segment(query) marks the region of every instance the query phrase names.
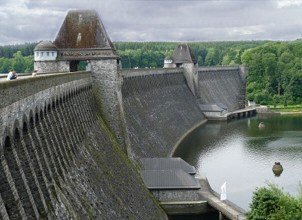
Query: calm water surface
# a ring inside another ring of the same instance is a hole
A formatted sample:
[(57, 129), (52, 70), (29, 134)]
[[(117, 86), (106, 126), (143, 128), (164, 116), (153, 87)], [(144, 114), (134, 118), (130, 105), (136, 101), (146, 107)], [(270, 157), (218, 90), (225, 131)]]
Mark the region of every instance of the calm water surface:
[[(226, 181), (227, 183), (227, 193), (228, 199), (247, 210), (252, 197), (252, 193), (256, 187), (264, 186), (268, 183), (274, 183), (278, 185), (288, 192), (294, 195), (298, 193), (299, 182), (302, 181), (302, 116), (297, 115), (295, 116), (276, 116), (268, 118), (263, 118), (257, 117), (249, 119), (243, 119), (231, 122), (209, 123), (197, 129), (188, 136), (185, 139), (177, 150), (175, 156), (179, 156), (197, 168), (199, 174), (207, 177), (213, 189), (219, 193), (221, 185)], [(280, 162), (283, 166), (284, 170), (280, 177), (275, 177), (272, 171), (272, 167), (276, 161)], [(267, 127), (261, 130), (257, 126), (262, 120)]]

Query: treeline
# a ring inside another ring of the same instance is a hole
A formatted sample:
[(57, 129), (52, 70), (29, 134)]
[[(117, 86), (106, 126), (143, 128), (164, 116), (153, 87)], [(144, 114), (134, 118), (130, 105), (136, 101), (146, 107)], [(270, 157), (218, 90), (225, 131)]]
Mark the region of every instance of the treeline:
[(15, 70), (19, 73), (28, 73), (33, 71), (33, 66), (34, 68), (33, 61), (33, 50), (37, 43), (24, 43), (26, 44), (10, 45), (0, 46), (0, 73), (7, 73), (11, 70), (13, 69)]
[[(141, 68), (148, 67), (163, 67), (163, 61), (166, 56), (171, 56), (174, 50), (179, 43), (175, 42), (116, 42), (115, 45), (121, 58), (123, 68), (132, 68), (137, 67)], [(241, 64), (241, 56), (244, 51), (251, 48), (254, 48), (260, 45), (267, 43), (267, 41), (243, 41), (241, 42), (197, 42), (189, 43), (189, 45), (198, 62), (199, 66), (206, 66), (229, 65), (237, 65)]]
[(33, 50), (37, 43), (27, 43), (23, 44), (11, 45), (0, 46), (0, 58), (13, 58), (15, 53), (16, 53), (19, 51), (21, 52), (22, 56), (28, 56), (33, 55)]
[(0, 57), (0, 73), (7, 73), (11, 70), (14, 70), (18, 72), (16, 73), (29, 73), (33, 71), (34, 65), (34, 60), (33, 55), (27, 56), (23, 56), (21, 52), (22, 51), (17, 51), (17, 52), (13, 54), (13, 58)]
[[(302, 104), (302, 40), (295, 40), (297, 41), (285, 42), (255, 41), (225, 42), (198, 42), (188, 43), (200, 66), (228, 66), (245, 64), (248, 67), (249, 73), (247, 80), (247, 99), (256, 101), (256, 103), (277, 105), (278, 104)], [(166, 56), (171, 56), (178, 43), (176, 42), (115, 42), (114, 44), (121, 59), (123, 68), (128, 68), (163, 67), (163, 61)], [(0, 46), (0, 73), (7, 73), (10, 69), (14, 69), (18, 72), (31, 72), (33, 69), (33, 49), (37, 43), (29, 43), (21, 45)]]
[(270, 185), (267, 187), (263, 187), (258, 189), (253, 193), (253, 197), (252, 202), (250, 205), (250, 210), (247, 214), (247, 219), (252, 220), (260, 220), (264, 219), (271, 220), (300, 220), (302, 216), (302, 195), (301, 186), (300, 184), (299, 195), (296, 197), (294, 197), (289, 194), (282, 191), (281, 189), (274, 185)]
[(289, 104), (298, 104), (302, 103), (302, 39), (290, 42), (270, 42), (252, 49), (246, 50), (242, 56), (242, 61), (249, 69), (249, 73), (247, 79), (247, 99), (256, 101), (256, 103), (277, 105), (278, 104), (284, 104), (285, 106)]
[[(163, 67), (164, 59), (167, 56), (171, 56), (178, 43), (176, 42), (115, 42), (114, 44), (121, 59), (123, 68), (133, 68), (137, 67), (142, 68), (148, 67), (152, 68), (159, 67)], [(190, 46), (200, 66), (232, 65), (241, 64), (241, 54), (247, 49), (254, 48), (267, 42), (265, 41), (249, 41), (245, 42), (203, 42), (189, 43)], [(29, 60), (33, 63), (33, 50), (37, 43), (28, 43), (20, 45), (16, 45), (0, 46), (0, 73), (7, 73), (10, 69), (14, 69), (18, 72), (30, 72), (33, 68), (33, 64), (29, 64)], [(17, 64), (16, 60), (18, 60), (19, 64), (16, 68)], [(20, 53), (16, 52), (20, 51)]]

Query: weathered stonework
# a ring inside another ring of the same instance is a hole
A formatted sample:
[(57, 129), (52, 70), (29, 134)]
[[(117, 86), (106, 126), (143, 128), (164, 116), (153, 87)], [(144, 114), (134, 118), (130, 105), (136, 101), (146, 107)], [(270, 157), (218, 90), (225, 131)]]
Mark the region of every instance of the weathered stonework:
[(65, 72), (70, 72), (69, 61), (35, 61), (34, 64), (34, 69), (39, 71), (37, 72), (40, 73), (52, 73)]
[(184, 72), (183, 72), (187, 82), (188, 86), (193, 94), (196, 98), (199, 98), (200, 95), (198, 81), (198, 64), (190, 63), (184, 63), (180, 66), (184, 69)]
[(242, 72), (239, 67), (219, 67), (209, 68), (198, 68), (198, 80), (200, 96), (199, 102), (202, 104), (222, 104), (227, 107), (227, 111), (230, 112), (236, 110), (241, 109), (245, 107), (245, 80)]
[(108, 125), (114, 132), (118, 139), (120, 143), (126, 151), (125, 136), (125, 127), (123, 114), (122, 95), (121, 91), (122, 79), (119, 73), (118, 64), (116, 59), (108, 59), (106, 60), (92, 60), (90, 61), (93, 80), (96, 91), (98, 91), (99, 100), (102, 107), (102, 114), (105, 120)]
[(130, 70), (123, 71), (124, 79), (122, 90), (124, 107), (126, 119), (127, 129), (131, 144), (131, 148), (137, 157), (164, 157), (170, 154), (178, 140), (188, 130), (205, 119), (197, 104), (196, 99), (188, 87), (182, 69), (171, 69), (169, 74), (169, 69), (160, 70), (156, 69), (152, 70), (133, 70), (132, 74)]
[[(1, 106), (0, 115), (1, 128), (0, 149), (1, 160), (0, 169), (0, 219), (7, 219), (26, 218), (67, 219), (167, 219), (165, 214), (145, 187), (136, 169), (121, 149), (115, 137), (102, 118), (93, 93), (90, 73), (71, 73), (65, 74), (43, 75), (18, 81), (5, 82), (0, 84), (4, 92), (0, 94), (1, 99), (7, 98), (6, 106)], [(6, 96), (4, 95), (11, 90), (16, 92), (16, 97)], [(27, 87), (31, 82), (32, 90)]]
[[(243, 104), (238, 102), (238, 97), (229, 97), (234, 94), (239, 96), (245, 71), (236, 69), (208, 70), (198, 70), (197, 62), (187, 44), (180, 45), (173, 58), (175, 62), (172, 66), (183, 68), (165, 69), (120, 70), (117, 55), (100, 19), (95, 11), (76, 10), (68, 13), (64, 22), (54, 43), (41, 43), (37, 50), (35, 66), (39, 73), (60, 72), (56, 74), (41, 74), (36, 77), (0, 82), (0, 219), (160, 219), (167, 219), (166, 215), (143, 183), (136, 166), (130, 161), (129, 157), (164, 157), (172, 153), (179, 139), (188, 131), (206, 120), (198, 105), (197, 98), (199, 102), (224, 101), (234, 109)], [(179, 199), (179, 195), (185, 200), (197, 200), (201, 197), (194, 190), (189, 193), (181, 192), (176, 196), (175, 190), (154, 193), (160, 201)], [(62, 73), (77, 70), (76, 65), (80, 59), (89, 61), (90, 72)], [(221, 96), (213, 95), (216, 90), (226, 89)], [(58, 52), (52, 56), (49, 51)]]
[(111, 59), (116, 58), (116, 54), (110, 49), (109, 50), (99, 49), (64, 49), (66, 50), (61, 49), (59, 52), (58, 60), (82, 60), (101, 59)]

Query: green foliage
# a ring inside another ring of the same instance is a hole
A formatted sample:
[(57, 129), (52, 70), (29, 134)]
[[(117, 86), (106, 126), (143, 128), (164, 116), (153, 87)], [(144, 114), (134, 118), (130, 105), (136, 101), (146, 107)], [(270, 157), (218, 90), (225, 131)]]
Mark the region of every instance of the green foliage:
[(290, 42), (270, 42), (260, 46), (245, 51), (241, 58), (243, 63), (248, 67), (249, 71), (248, 78), (247, 76), (248, 99), (253, 100), (261, 104), (269, 104), (273, 105), (282, 104), (286, 106), (288, 104), (299, 104), (302, 100), (302, 53), (302, 41), (300, 40)]
[(22, 56), (28, 56), (33, 55), (34, 49), (37, 43), (24, 43), (26, 44), (10, 45), (0, 46), (0, 57), (9, 58), (13, 58), (15, 53), (19, 51), (21, 52)]
[(1, 57), (0, 60), (0, 73), (7, 73), (11, 70), (13, 69), (16, 70), (17, 73), (28, 73), (32, 72), (34, 67), (33, 62), (33, 57), (32, 55), (24, 57), (21, 52), (22, 51), (17, 51), (17, 52), (13, 54), (13, 58), (9, 58)]
[(300, 191), (300, 196), (296, 198), (284, 192), (275, 185), (270, 185), (267, 187), (263, 187), (258, 189), (254, 192), (252, 202), (250, 205), (250, 210), (247, 215), (249, 220), (297, 220), (302, 218), (302, 195)]
[[(133, 68), (137, 67), (141, 68), (148, 67), (154, 68), (159, 67), (163, 67), (164, 58), (167, 56), (172, 56), (174, 50), (178, 44), (177, 42), (118, 42), (114, 43), (122, 62), (123, 68)], [(263, 41), (249, 41), (245, 42), (199, 42), (189, 43), (190, 46), (200, 66), (234, 65), (241, 64), (241, 54), (247, 49), (262, 45), (267, 42)], [(0, 47), (0, 73), (7, 73), (11, 68), (15, 68), (17, 72), (30, 72), (33, 68), (33, 50), (36, 44), (37, 43), (28, 43), (21, 45), (9, 45)], [(85, 65), (80, 65), (83, 70)]]
[[(166, 56), (171, 56), (174, 50), (179, 43), (175, 42), (118, 42), (114, 43), (122, 62), (123, 68), (129, 68), (140, 67), (138, 68), (150, 67), (154, 68), (159, 67), (163, 67), (163, 61)], [(188, 43), (200, 66), (234, 65), (238, 65), (241, 64), (241, 56), (243, 52), (247, 49), (256, 47), (263, 44), (268, 41), (243, 41), (241, 42), (200, 42)]]
[[(249, 41), (233, 42), (198, 42), (188, 43), (200, 66), (228, 66), (244, 64), (248, 67), (249, 73), (247, 79), (247, 99), (256, 101), (256, 103), (270, 105), (289, 105), (302, 103), (302, 39), (290, 42)], [(154, 68), (163, 67), (164, 58), (172, 55), (174, 50), (178, 44), (177, 42), (116, 42), (114, 43), (122, 62), (123, 68), (133, 68), (137, 67), (142, 68), (149, 67)], [(0, 47), (0, 73), (8, 73), (10, 69), (14, 69), (19, 73), (27, 73), (33, 71), (33, 50), (36, 43), (32, 43), (21, 45), (10, 45)], [(86, 64), (82, 62), (80, 66), (81, 71), (85, 69)]]

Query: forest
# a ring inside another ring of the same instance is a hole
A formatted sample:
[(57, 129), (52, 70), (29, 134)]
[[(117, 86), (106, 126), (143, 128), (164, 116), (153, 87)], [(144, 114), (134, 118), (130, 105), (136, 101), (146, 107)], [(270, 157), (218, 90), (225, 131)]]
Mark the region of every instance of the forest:
[[(193, 42), (188, 44), (198, 61), (199, 66), (228, 66), (245, 65), (248, 67), (249, 73), (247, 80), (247, 100), (253, 100), (259, 104), (263, 104), (276, 105), (281, 104), (283, 105), (302, 104), (302, 40), (278, 42), (274, 41), (257, 41), (213, 42)], [(123, 68), (159, 68), (163, 67), (163, 61), (166, 56), (171, 56), (178, 43), (176, 42), (115, 42), (114, 44), (121, 59)], [(37, 43), (28, 43), (20, 45), (9, 45), (0, 47), (0, 73), (7, 73), (10, 69), (14, 69), (20, 73), (27, 73), (33, 71), (33, 49)]]

